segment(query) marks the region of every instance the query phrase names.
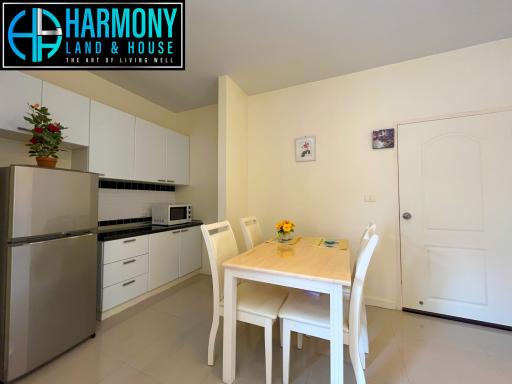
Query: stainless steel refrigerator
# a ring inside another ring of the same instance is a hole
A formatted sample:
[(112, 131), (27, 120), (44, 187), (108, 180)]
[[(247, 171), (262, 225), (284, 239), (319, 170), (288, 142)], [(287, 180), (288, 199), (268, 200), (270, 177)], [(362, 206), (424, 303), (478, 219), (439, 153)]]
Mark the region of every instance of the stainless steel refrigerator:
[(23, 375), (71, 348), (95, 333), (97, 254), (98, 176), (94, 174), (67, 170), (57, 170), (26, 166), (12, 166), (0, 169), (0, 261), (1, 305), (0, 342), (1, 380), (5, 383)]

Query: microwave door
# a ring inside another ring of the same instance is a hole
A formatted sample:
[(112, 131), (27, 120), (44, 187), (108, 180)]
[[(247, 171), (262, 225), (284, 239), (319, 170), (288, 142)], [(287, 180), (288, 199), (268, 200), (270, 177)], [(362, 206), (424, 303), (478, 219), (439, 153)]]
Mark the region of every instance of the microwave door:
[(170, 211), (169, 218), (170, 222), (182, 221), (187, 219), (187, 207), (185, 206), (180, 206), (178, 207), (170, 207)]

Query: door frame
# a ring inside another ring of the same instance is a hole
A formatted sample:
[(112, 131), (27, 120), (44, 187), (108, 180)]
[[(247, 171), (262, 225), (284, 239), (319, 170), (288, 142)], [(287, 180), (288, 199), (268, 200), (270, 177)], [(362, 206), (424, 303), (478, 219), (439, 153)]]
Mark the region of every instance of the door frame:
[(396, 226), (398, 230), (398, 234), (395, 245), (397, 250), (396, 261), (399, 272), (398, 275), (398, 284), (400, 288), (399, 300), (396, 304), (396, 309), (401, 310), (403, 309), (403, 281), (401, 240), (402, 238), (400, 196), (400, 181), (399, 146), (398, 133), (401, 126), (406, 126), (411, 124), (420, 123), (466, 117), (498, 113), (503, 112), (508, 112), (512, 111), (512, 106), (492, 108), (479, 110), (475, 110), (457, 113), (431, 116), (431, 117), (416, 118), (394, 122), (393, 125), (395, 129), (396, 157), (397, 205)]

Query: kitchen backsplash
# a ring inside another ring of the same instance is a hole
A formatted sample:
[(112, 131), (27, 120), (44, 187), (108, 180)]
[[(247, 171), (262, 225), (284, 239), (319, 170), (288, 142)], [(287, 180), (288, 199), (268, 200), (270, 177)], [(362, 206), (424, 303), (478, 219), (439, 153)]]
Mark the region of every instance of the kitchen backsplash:
[(102, 221), (151, 217), (151, 206), (156, 203), (175, 203), (175, 192), (164, 191), (144, 190), (118, 189), (99, 188), (99, 211), (98, 220)]

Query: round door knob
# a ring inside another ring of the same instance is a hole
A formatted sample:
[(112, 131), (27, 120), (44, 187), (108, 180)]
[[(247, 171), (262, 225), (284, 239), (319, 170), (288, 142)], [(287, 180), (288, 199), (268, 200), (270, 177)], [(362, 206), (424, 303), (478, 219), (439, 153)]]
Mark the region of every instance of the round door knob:
[(408, 220), (412, 218), (412, 217), (411, 213), (407, 212), (404, 212), (402, 215), (403, 219)]

